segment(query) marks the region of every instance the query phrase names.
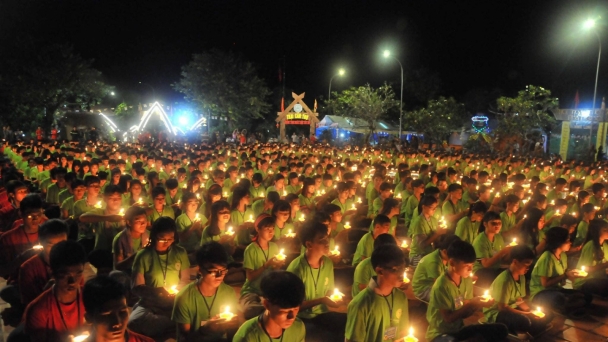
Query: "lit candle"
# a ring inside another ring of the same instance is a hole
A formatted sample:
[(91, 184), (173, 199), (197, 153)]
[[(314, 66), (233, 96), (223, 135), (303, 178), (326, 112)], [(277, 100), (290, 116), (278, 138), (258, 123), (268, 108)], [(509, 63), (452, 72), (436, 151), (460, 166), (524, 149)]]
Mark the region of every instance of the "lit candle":
[(407, 276), (407, 274), (408, 273), (404, 272), (403, 277), (403, 283), (407, 284), (408, 282), (409, 284), (410, 280)]
[(284, 249), (280, 249), (279, 253), (275, 256), (276, 259), (280, 261), (285, 260), (286, 256), (284, 253)]
[(220, 313), (220, 316), (219, 314), (220, 319), (224, 319), (228, 321), (235, 317), (235, 314), (231, 313), (230, 311), (230, 307), (228, 306), (226, 306), (224, 312)]
[(102, 208), (102, 204), (101, 201), (98, 201), (96, 205), (95, 204), (95, 208)]
[(200, 194), (197, 193), (196, 195), (197, 199), (200, 199)]
[(500, 193), (498, 191), (495, 196), (496, 197), (500, 197)]
[(396, 198), (401, 199), (402, 197), (401, 193), (398, 193), (396, 196)]
[(409, 329), (409, 334), (406, 336), (405, 336), (403, 341), (406, 342), (418, 342), (418, 340), (413, 334), (414, 329), (411, 326)]
[(513, 241), (508, 245), (511, 246), (515, 246), (517, 245), (516, 238), (513, 238)]
[(187, 184), (183, 184), (182, 187), (184, 189), (188, 188), (187, 187)]
[(585, 277), (588, 275), (588, 272), (585, 271), (585, 266), (582, 266), (580, 271), (576, 272), (578, 276)]
[(335, 302), (341, 301), (344, 296), (344, 294), (340, 292), (336, 287), (334, 290), (334, 292), (330, 297), (331, 300)]
[(362, 203), (362, 201), (361, 197), (358, 197), (357, 199), (357, 203)]
[(300, 223), (301, 222), (305, 221), (305, 214), (302, 213), (299, 218)]
[(249, 217), (249, 222), (254, 222), (254, 219), (252, 214), (250, 214)]
[(405, 248), (404, 249), (409, 247), (409, 246), (407, 242), (408, 241), (404, 239), (402, 242), (401, 247), (401, 248)]
[(336, 245), (334, 249), (334, 250), (331, 251), (331, 255), (338, 256), (340, 255), (339, 246)]
[(475, 284), (476, 282), (474, 278), (474, 275), (472, 271), (469, 276), (472, 280), (472, 283)]
[(485, 289), (484, 294), (481, 298), (481, 301), (486, 302), (490, 301), (493, 298), (489, 295), (489, 291)]
[(282, 194), (283, 192), (283, 196), (286, 196), (287, 194), (286, 190), (283, 190)]
[(352, 210), (356, 210), (356, 206), (353, 202), (351, 209)]
[(292, 232), (292, 229), (290, 229), (289, 228), (288, 233), (285, 234), (285, 237), (290, 238), (296, 237), (295, 236), (296, 234)]
[(228, 228), (226, 232), (225, 232), (226, 234), (231, 236), (234, 235), (235, 232), (234, 231), (232, 226), (228, 227)]
[(228, 192), (224, 191), (224, 193), (223, 193), (225, 198), (229, 197), (228, 196)]
[(345, 229), (350, 229), (351, 227), (348, 221), (346, 223), (345, 221), (344, 228)]
[(140, 197), (138, 200), (138, 204), (141, 204), (139, 205), (143, 204), (143, 199)]
[(533, 311), (532, 314), (539, 318), (543, 318), (545, 315), (541, 310), (541, 308), (539, 307), (537, 307), (537, 310)]
[(89, 338), (89, 332), (85, 331), (80, 335), (73, 337), (72, 337), (71, 341), (74, 342), (82, 342)]
[(262, 197), (264, 197), (264, 191), (261, 191), (259, 196)]
[(177, 289), (177, 285), (174, 285), (170, 287), (167, 291), (169, 294), (174, 295), (178, 293), (180, 291)]
[(178, 199), (177, 204), (180, 205), (181, 203), (181, 199)]
[(40, 244), (36, 244), (38, 245), (34, 245), (33, 248), (35, 250), (42, 250), (43, 248), (44, 247)]
[(119, 212), (120, 217), (121, 216), (124, 216), (125, 212), (124, 208), (121, 208)]

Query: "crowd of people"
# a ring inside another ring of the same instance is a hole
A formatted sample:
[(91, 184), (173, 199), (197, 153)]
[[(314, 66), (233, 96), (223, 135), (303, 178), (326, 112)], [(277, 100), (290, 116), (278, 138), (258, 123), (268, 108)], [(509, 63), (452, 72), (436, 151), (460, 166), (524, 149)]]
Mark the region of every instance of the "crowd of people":
[[(4, 144), (0, 165), (0, 276), (7, 280), (0, 297), (11, 306), (1, 313), (5, 323), (15, 326), (8, 341), (162, 341), (173, 338), (179, 341), (455, 341), (473, 339), (502, 342), (510, 333), (524, 341), (547, 330), (554, 315), (583, 316), (595, 295), (608, 296), (608, 233), (605, 164), (494, 155), (475, 155), (413, 150), (278, 144), (189, 144), (165, 142), (151, 144), (35, 141)], [(428, 331), (411, 331), (410, 300), (427, 306)], [(483, 323), (465, 325), (463, 320), (482, 310)]]

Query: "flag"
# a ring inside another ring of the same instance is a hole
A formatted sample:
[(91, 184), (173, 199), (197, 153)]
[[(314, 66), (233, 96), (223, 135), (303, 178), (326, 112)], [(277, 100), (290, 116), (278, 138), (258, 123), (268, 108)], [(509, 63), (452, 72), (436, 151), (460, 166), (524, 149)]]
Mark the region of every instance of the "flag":
[(285, 111), (284, 104), (284, 98), (282, 98), (281, 101), (281, 112), (284, 112)]
[(578, 89), (575, 95), (574, 102), (574, 109), (577, 109), (580, 102), (579, 94)]
[(317, 111), (317, 101), (316, 98), (314, 104), (314, 108), (313, 112), (316, 113)]

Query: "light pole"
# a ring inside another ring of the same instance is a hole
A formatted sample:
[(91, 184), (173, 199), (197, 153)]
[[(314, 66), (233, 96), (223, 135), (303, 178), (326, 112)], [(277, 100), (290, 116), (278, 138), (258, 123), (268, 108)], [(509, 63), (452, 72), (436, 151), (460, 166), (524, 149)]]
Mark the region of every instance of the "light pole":
[[(595, 113), (596, 97), (600, 63), (602, 46), (601, 45), (601, 39), (597, 30), (593, 30), (598, 40), (599, 49), (598, 54), (594, 91), (592, 107), (592, 112), (590, 134), (590, 147), (592, 146), (593, 116)], [(603, 128), (600, 130), (598, 126), (598, 137), (601, 133), (600, 139), (600, 143), (603, 145), (605, 133), (605, 127), (606, 115), (604, 110), (602, 121), (599, 125)], [(588, 19), (584, 22), (583, 26), (586, 30), (590, 30), (594, 28), (596, 23), (594, 19)], [(600, 146), (595, 146), (599, 150)]]
[(389, 50), (385, 50), (383, 54), (384, 57), (387, 58), (391, 57), (400, 65), (401, 71), (401, 88), (400, 99), (400, 103), (399, 130), (399, 141), (401, 144), (402, 132), (402, 109), (403, 89), (404, 82), (403, 81), (404, 77), (404, 73), (402, 64), (401, 63), (396, 57), (392, 56), (391, 55)]
[(139, 84), (145, 85), (151, 88), (153, 92), (153, 96), (154, 100), (156, 100), (155, 91), (154, 86), (153, 88), (150, 84), (146, 83), (140, 81)]
[(339, 69), (338, 73), (334, 75), (330, 78), (329, 87), (328, 98), (328, 102), (331, 98), (331, 88), (332, 82), (334, 78), (334, 77), (339, 76), (343, 76), (345, 74), (345, 70), (342, 68), (340, 69)]

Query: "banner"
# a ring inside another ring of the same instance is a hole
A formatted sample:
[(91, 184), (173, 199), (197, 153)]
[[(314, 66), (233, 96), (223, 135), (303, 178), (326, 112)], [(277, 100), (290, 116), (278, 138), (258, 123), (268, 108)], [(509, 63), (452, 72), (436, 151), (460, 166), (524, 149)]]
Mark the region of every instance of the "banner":
[(570, 121), (563, 121), (562, 124), (561, 138), (560, 147), (559, 153), (562, 158), (562, 160), (566, 161), (567, 159), (568, 148), (569, 144), (570, 132)]
[(596, 142), (596, 152), (599, 147), (603, 147), (605, 143), (606, 132), (605, 131), (607, 125), (604, 123), (599, 122), (598, 127)]

